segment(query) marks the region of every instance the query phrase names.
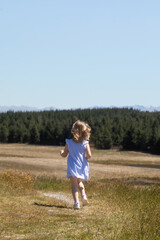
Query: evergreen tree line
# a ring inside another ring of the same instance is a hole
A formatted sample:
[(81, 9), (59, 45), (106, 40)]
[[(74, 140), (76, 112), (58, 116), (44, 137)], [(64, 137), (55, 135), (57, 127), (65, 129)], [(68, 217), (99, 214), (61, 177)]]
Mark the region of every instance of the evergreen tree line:
[(71, 137), (70, 128), (71, 130), (72, 123), (79, 119), (88, 123), (92, 129), (90, 143), (97, 148), (102, 149), (109, 149), (113, 147), (120, 147), (126, 150), (132, 150), (145, 151), (158, 154), (160, 153), (160, 112), (141, 112), (137, 110), (121, 108), (123, 109), (116, 108), (110, 109), (101, 108), (103, 109), (88, 109), (66, 110), (45, 111), (39, 112), (14, 112), (10, 111), (6, 113), (0, 113), (0, 143), (24, 143), (48, 145), (65, 145), (65, 139)]

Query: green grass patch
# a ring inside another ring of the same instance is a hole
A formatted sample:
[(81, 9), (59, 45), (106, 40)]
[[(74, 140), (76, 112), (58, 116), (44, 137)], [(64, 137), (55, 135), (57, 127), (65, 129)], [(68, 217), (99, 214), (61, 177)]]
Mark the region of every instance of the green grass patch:
[(68, 181), (63, 179), (58, 178), (54, 176), (53, 177), (49, 177), (44, 175), (40, 176), (37, 176), (34, 178), (33, 185), (36, 190), (53, 191), (66, 191), (70, 190), (70, 185)]

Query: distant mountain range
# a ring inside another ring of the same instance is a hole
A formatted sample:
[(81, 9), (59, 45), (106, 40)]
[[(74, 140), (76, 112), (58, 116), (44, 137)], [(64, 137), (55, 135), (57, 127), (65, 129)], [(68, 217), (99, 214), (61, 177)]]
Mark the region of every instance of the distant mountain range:
[(160, 106), (157, 107), (149, 106), (133, 105), (135, 106), (129, 107), (127, 108), (131, 108), (146, 112), (146, 111), (151, 112), (160, 112)]
[[(28, 111), (32, 112), (45, 111), (55, 110), (58, 108), (51, 107), (41, 108), (40, 110), (40, 108), (25, 106), (0, 106), (0, 112), (5, 112), (9, 111), (20, 112), (18, 111), (25, 112), (30, 112)], [(126, 106), (118, 107), (114, 106), (106, 107), (98, 107), (100, 106), (91, 107), (91, 109), (95, 108), (99, 109), (97, 108), (125, 108), (132, 109), (130, 108), (137, 110), (147, 112), (145, 111), (152, 112), (160, 112), (160, 105), (159, 107), (147, 106), (137, 105), (133, 105), (135, 106)]]
[(23, 106), (0, 106), (0, 112), (5, 112), (9, 111), (20, 112), (18, 111), (25, 112), (32, 112), (45, 111), (54, 110), (56, 109), (52, 107), (48, 107), (41, 109), (35, 107)]

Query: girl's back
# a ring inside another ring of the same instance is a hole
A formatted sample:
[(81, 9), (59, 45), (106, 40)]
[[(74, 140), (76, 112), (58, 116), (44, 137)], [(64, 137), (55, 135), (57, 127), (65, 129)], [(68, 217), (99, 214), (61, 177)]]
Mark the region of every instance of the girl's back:
[(76, 143), (73, 139), (66, 139), (66, 144), (68, 145), (69, 155), (73, 160), (78, 161), (78, 160), (82, 161), (82, 162), (86, 160), (85, 158), (85, 154), (86, 146), (88, 143), (88, 141), (84, 140), (84, 141), (80, 143)]
[(86, 145), (88, 144), (88, 141), (85, 140), (81, 143), (77, 143), (75, 142), (71, 139), (66, 139), (66, 144), (68, 145), (68, 149), (69, 153), (67, 161), (67, 177), (75, 177), (80, 178), (83, 180), (88, 180), (89, 170), (89, 165), (87, 160), (85, 156)]

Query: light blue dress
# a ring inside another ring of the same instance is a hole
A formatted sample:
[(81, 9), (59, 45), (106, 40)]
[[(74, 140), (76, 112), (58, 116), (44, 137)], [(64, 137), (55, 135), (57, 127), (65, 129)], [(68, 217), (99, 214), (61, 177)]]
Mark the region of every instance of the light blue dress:
[(85, 152), (86, 146), (88, 143), (86, 140), (81, 143), (77, 143), (75, 142), (71, 139), (66, 139), (66, 143), (68, 146), (69, 153), (67, 161), (67, 177), (75, 177), (79, 178), (83, 181), (88, 181), (89, 173), (89, 164), (85, 156)]

